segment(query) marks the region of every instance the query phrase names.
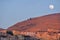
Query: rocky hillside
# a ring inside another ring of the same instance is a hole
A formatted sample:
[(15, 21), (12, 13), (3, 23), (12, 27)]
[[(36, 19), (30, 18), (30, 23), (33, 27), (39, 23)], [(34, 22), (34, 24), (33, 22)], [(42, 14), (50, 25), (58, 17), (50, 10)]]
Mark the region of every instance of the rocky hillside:
[(31, 18), (27, 20), (20, 22), (19, 22), (8, 28), (8, 29), (12, 30), (25, 31), (35, 31), (33, 32), (40, 31), (47, 31), (49, 29), (53, 29), (60, 30), (60, 13), (53, 13), (55, 14), (51, 14), (39, 17)]

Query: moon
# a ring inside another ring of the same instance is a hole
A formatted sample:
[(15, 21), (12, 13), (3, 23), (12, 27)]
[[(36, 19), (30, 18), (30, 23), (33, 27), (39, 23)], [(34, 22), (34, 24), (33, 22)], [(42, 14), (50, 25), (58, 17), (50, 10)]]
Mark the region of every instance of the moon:
[(54, 9), (54, 5), (49, 5), (49, 9), (53, 10)]

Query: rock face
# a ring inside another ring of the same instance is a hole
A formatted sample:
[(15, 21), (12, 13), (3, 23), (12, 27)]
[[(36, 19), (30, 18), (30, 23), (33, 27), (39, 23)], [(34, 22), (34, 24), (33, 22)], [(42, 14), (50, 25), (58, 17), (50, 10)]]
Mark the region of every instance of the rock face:
[[(60, 13), (54, 13), (56, 14), (52, 14), (39, 17), (33, 18), (31, 18), (27, 20), (20, 22), (19, 22), (5, 30), (6, 29), (0, 29), (0, 40), (56, 40), (60, 40)], [(2, 33), (4, 34), (1, 34)], [(7, 33), (7, 34), (6, 35), (6, 33)], [(23, 35), (24, 35), (24, 36), (23, 37)], [(28, 35), (28, 36), (27, 37), (27, 35)], [(21, 39), (21, 38), (22, 38), (23, 39)]]
[(56, 13), (52, 14), (39, 17), (33, 18), (31, 18), (27, 20), (20, 22), (19, 22), (12, 26), (7, 29), (13, 30), (24, 31), (26, 31), (36, 32), (39, 31), (47, 31), (49, 29), (53, 29), (60, 30), (60, 13)]
[(0, 34), (0, 40), (38, 40), (38, 39), (30, 36), (18, 35), (12, 35), (5, 33), (7, 34), (1, 33)]

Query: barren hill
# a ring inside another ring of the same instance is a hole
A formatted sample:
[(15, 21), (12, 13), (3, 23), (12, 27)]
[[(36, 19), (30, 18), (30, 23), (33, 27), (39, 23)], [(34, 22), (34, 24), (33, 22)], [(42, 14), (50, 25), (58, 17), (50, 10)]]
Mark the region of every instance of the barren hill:
[(33, 32), (40, 31), (47, 31), (47, 29), (53, 29), (60, 30), (60, 13), (53, 13), (55, 14), (51, 14), (39, 17), (33, 18), (31, 18), (27, 20), (20, 22), (19, 22), (8, 28), (8, 29), (12, 30), (25, 31), (35, 31)]

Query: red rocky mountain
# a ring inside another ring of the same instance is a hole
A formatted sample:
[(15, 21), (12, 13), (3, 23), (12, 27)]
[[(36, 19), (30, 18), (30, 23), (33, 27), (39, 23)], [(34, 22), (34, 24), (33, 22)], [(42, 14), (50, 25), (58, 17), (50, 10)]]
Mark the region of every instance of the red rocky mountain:
[(32, 18), (29, 19), (21, 22), (19, 22), (8, 28), (8, 29), (12, 30), (25, 31), (34, 31), (32, 32), (41, 31), (47, 31), (49, 29), (53, 29), (60, 30), (60, 13), (53, 13), (55, 14), (51, 14), (43, 16)]

